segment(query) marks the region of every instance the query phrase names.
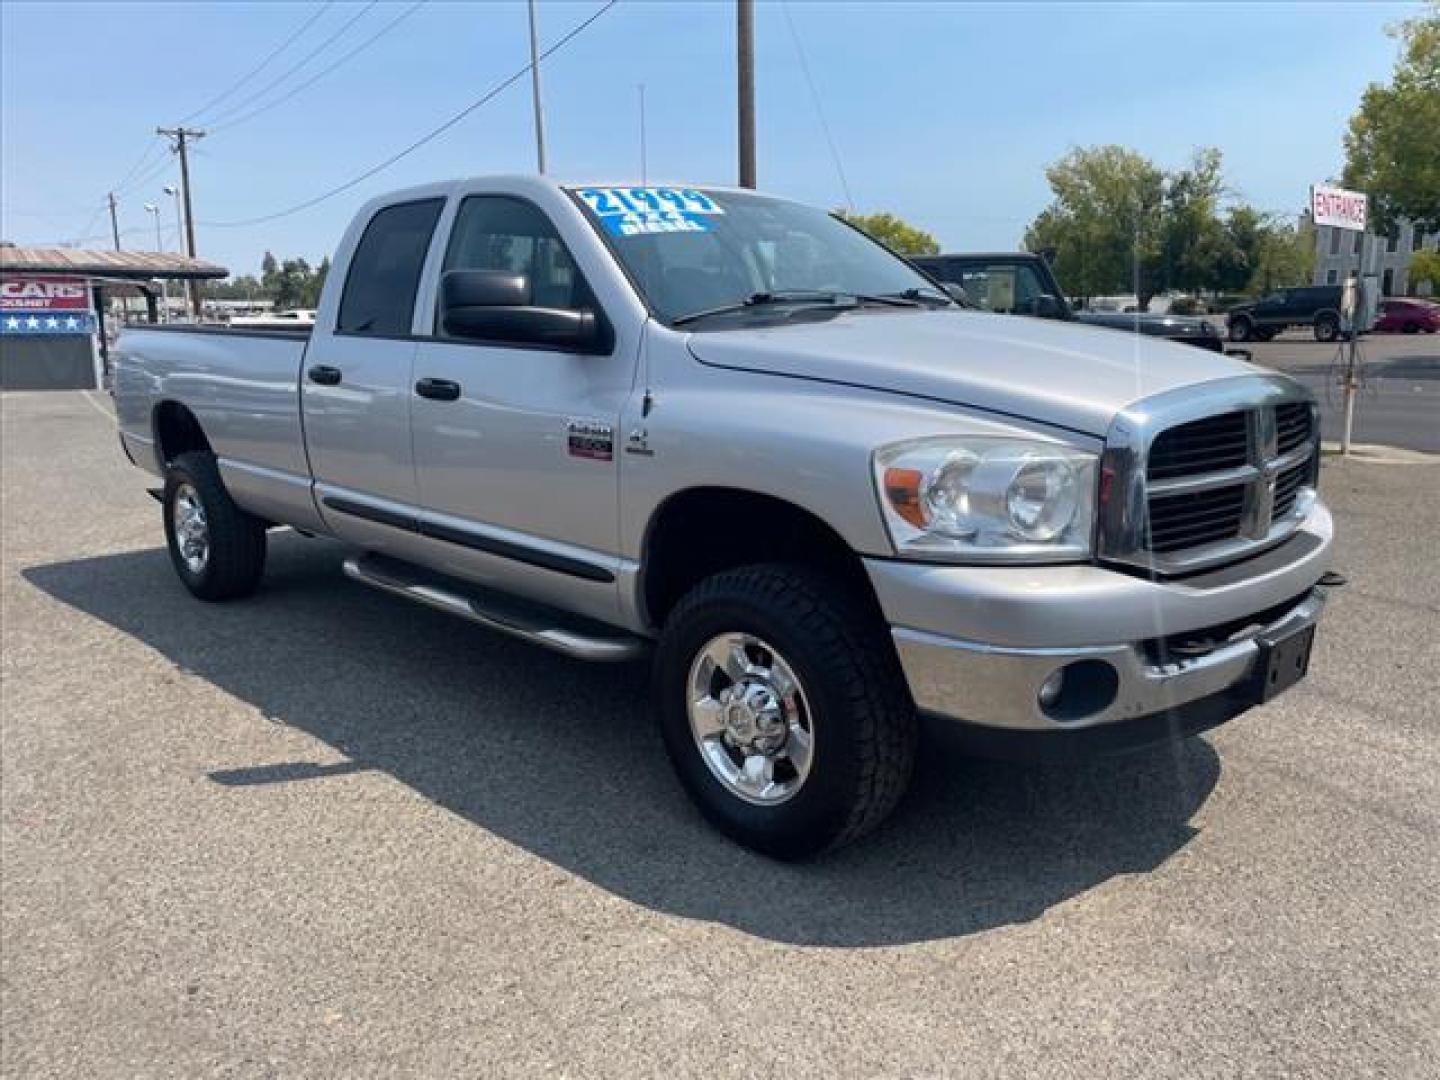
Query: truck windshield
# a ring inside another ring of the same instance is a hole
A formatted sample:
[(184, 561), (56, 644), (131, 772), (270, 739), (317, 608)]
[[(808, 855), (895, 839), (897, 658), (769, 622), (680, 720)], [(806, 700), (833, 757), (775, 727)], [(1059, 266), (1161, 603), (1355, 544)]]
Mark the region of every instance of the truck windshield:
[(800, 309), (831, 308), (841, 312), (871, 301), (895, 307), (949, 306), (949, 298), (898, 256), (823, 210), (756, 194), (662, 187), (592, 187), (574, 189), (574, 193), (661, 321), (693, 325), (710, 316), (734, 316), (747, 319), (772, 318)]

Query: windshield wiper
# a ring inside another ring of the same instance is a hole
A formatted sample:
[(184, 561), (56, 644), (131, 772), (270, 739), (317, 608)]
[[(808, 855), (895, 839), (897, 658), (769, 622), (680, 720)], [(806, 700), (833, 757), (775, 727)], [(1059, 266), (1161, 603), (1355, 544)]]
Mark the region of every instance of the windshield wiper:
[(683, 315), (671, 320), (670, 326), (679, 326), (712, 316), (735, 313), (751, 309), (797, 303), (806, 305), (807, 309), (816, 306), (845, 310), (869, 303), (893, 307), (920, 307), (926, 298), (918, 288), (895, 294), (869, 294), (822, 290), (787, 289), (757, 292), (738, 302)]
[(734, 313), (756, 308), (770, 307), (784, 304), (813, 302), (825, 307), (855, 307), (861, 298), (848, 293), (820, 290), (787, 290), (755, 292), (741, 301), (683, 315), (671, 320), (670, 326), (678, 326), (713, 316)]
[(949, 306), (955, 303), (954, 298), (941, 290), (928, 287), (912, 287), (897, 293), (885, 294), (886, 298), (907, 300), (920, 304), (936, 304), (940, 306)]

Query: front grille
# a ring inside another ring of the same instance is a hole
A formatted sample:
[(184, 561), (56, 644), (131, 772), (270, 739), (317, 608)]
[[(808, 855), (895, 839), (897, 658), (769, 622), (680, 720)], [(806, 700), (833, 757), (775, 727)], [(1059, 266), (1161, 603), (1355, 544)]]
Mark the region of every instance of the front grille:
[(1239, 536), (1244, 512), (1246, 487), (1237, 484), (1191, 493), (1152, 497), (1149, 504), (1149, 548), (1156, 553), (1167, 553)]
[(1246, 412), (1233, 412), (1186, 423), (1166, 430), (1156, 438), (1150, 450), (1147, 472), (1147, 478), (1152, 481), (1170, 479), (1244, 465), (1248, 459), (1248, 428)]
[(1283, 518), (1293, 510), (1300, 490), (1306, 483), (1311, 473), (1311, 464), (1308, 460), (1279, 473), (1276, 479), (1272, 515), (1272, 520)]
[(1280, 455), (1285, 455), (1297, 449), (1312, 438), (1312, 413), (1309, 405), (1303, 402), (1287, 402), (1276, 407), (1275, 413), (1277, 433), (1277, 450)]
[(1298, 526), (1302, 492), (1315, 481), (1319, 433), (1313, 403), (1300, 397), (1293, 383), (1278, 376), (1256, 376), (1204, 391), (1210, 414), (1197, 417), (1194, 390), (1175, 394), (1173, 404), (1163, 396), (1139, 402), (1112, 424), (1102, 462), (1101, 501), (1097, 548), (1102, 558), (1165, 573), (1186, 573), (1240, 558), (1285, 537)]

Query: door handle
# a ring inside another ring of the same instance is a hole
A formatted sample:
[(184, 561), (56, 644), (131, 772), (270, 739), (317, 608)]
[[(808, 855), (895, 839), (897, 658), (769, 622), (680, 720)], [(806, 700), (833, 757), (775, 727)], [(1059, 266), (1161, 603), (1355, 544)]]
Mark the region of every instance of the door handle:
[(326, 365), (314, 365), (307, 370), (307, 377), (315, 384), (331, 386), (339, 384), (342, 379), (342, 373), (340, 369)]
[(415, 385), (415, 391), (419, 396), (438, 401), (455, 401), (461, 396), (462, 387), (455, 381), (427, 377), (419, 380)]

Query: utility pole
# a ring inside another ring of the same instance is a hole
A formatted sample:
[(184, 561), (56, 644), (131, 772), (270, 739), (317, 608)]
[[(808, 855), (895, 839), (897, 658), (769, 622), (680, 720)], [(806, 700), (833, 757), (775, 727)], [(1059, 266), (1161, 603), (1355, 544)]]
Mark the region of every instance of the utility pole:
[(121, 250), (121, 246), (118, 227), (117, 208), (117, 201), (114, 192), (108, 193), (108, 202), (114, 248), (117, 252)]
[[(197, 129), (190, 129), (180, 126), (173, 129), (157, 128), (156, 133), (174, 139), (173, 149), (179, 156), (181, 175), (181, 186), (184, 203), (186, 254), (193, 259), (196, 254), (193, 210), (191, 203), (191, 186), (188, 170), (187, 140), (194, 140), (204, 137), (205, 131)], [(192, 317), (198, 322), (201, 316), (201, 306), (200, 285), (198, 279), (192, 279), (189, 283)]]
[(752, 189), (756, 187), (753, 25), (754, 21), (754, 0), (737, 0), (737, 35), (739, 162), (739, 186)]
[(536, 0), (529, 0), (528, 5), (533, 107), (535, 130), (538, 173), (546, 173), (546, 157), (545, 138), (541, 91), (539, 60)]

